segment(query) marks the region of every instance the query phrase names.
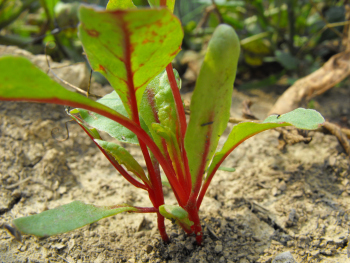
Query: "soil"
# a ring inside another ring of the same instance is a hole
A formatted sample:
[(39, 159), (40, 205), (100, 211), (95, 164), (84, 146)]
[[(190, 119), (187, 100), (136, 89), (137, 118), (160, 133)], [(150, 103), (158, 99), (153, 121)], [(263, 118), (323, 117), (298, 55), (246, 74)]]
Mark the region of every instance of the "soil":
[[(224, 166), (237, 168), (234, 173), (219, 171), (215, 176), (202, 205), (200, 215), (204, 231), (204, 246), (196, 246), (194, 237), (187, 237), (179, 227), (167, 221), (167, 230), (172, 242), (167, 245), (163, 244), (158, 233), (155, 216), (151, 214), (120, 214), (68, 233), (44, 239), (23, 235), (23, 242), (19, 243), (6, 231), (0, 231), (0, 262), (202, 262), (239, 263), (270, 262), (280, 253), (289, 251), (297, 262), (349, 262), (350, 192), (349, 159), (343, 152), (335, 137), (315, 132), (309, 134), (314, 139), (308, 144), (289, 145), (283, 150), (278, 149), (278, 131), (266, 131), (246, 141), (230, 155)], [(15, 218), (41, 212), (77, 200), (98, 205), (111, 205), (125, 203), (141, 206), (151, 206), (145, 191), (132, 187), (119, 175), (76, 124), (68, 123), (69, 140), (59, 141), (66, 136), (65, 123), (69, 120), (61, 106), (37, 104), (0, 102), (0, 222), (8, 224)], [(251, 91), (247, 94), (236, 92), (231, 115), (240, 114), (240, 102), (248, 97), (257, 103), (251, 108), (262, 119), (276, 98), (260, 91)], [(339, 109), (349, 110), (349, 104), (340, 107), (343, 98), (350, 95), (348, 89), (334, 89), (319, 99), (319, 103), (329, 103), (333, 98), (335, 102), (325, 109), (319, 107), (321, 112), (333, 118), (342, 114)], [(164, 188), (167, 204), (175, 204), (175, 200), (168, 188)], [(138, 148), (128, 145), (128, 149), (140, 160), (141, 154)], [(60, 131), (50, 134), (55, 127), (60, 127)], [(227, 136), (230, 126), (223, 136)]]

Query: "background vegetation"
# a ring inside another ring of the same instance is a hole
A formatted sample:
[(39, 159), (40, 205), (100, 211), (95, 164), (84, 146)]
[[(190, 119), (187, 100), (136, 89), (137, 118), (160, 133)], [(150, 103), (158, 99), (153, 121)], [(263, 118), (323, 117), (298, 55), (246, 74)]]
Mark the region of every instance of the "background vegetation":
[[(238, 0), (181, 0), (176, 3), (175, 12), (183, 23), (185, 34), (182, 53), (177, 67), (181, 75), (189, 65), (180, 62), (182, 54), (187, 50), (192, 50), (200, 53), (204, 49), (209, 38), (215, 27), (220, 23), (226, 23), (234, 27), (238, 33), (241, 40), (242, 50), (236, 84), (239, 88), (258, 88), (278, 82), (288, 85), (292, 84), (295, 80), (312, 72), (319, 67), (333, 55), (339, 52), (341, 44), (342, 28), (345, 23), (345, 5), (348, 1), (320, 0), (252, 0), (248, 1)], [(109, 0), (82, 0), (78, 1), (68, 0), (0, 0), (0, 45), (15, 45), (25, 49), (35, 54), (44, 54), (46, 43), (55, 42), (55, 47), (46, 51), (56, 61), (67, 59), (75, 62), (84, 61), (83, 51), (80, 42), (77, 37), (77, 9), (80, 3), (96, 4), (104, 8)], [(148, 5), (146, 0), (133, 0), (138, 5)]]

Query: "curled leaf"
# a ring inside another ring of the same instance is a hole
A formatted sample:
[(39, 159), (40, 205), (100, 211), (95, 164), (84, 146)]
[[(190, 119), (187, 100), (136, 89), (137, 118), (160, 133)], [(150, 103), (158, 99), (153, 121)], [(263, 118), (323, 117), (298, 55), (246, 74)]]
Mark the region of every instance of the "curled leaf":
[(181, 207), (180, 206), (172, 205), (163, 205), (159, 207), (159, 212), (166, 218), (177, 224), (186, 228), (186, 229), (190, 229), (193, 224), (194, 224), (190, 219), (189, 221), (188, 212)]

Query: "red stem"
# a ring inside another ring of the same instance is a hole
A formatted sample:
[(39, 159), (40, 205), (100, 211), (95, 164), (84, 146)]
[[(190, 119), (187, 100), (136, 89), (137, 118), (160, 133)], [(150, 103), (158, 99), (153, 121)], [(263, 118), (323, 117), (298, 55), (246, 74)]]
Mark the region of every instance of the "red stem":
[(195, 201), (193, 202), (190, 201), (186, 206), (186, 211), (187, 211), (189, 215), (189, 219), (194, 222), (194, 225), (191, 227), (194, 233), (195, 233), (196, 239), (197, 244), (200, 245), (202, 244), (203, 236), (202, 228), (200, 222), (200, 220), (198, 214), (198, 210), (196, 206), (196, 202)]
[(167, 65), (166, 69), (168, 77), (172, 91), (176, 106), (177, 113), (180, 124), (180, 130), (182, 138), (184, 139), (187, 127), (185, 111), (183, 106), (182, 99), (180, 93), (174, 74), (172, 65), (171, 63)]
[(257, 134), (258, 133), (262, 132), (261, 130), (260, 132), (254, 133), (240, 141), (236, 144), (223, 155), (219, 161), (215, 166), (211, 172), (207, 177), (200, 191), (197, 201), (197, 208), (199, 209), (201, 205), (201, 203), (208, 188), (215, 174), (220, 166), (227, 157), (236, 147), (249, 138)]
[(179, 121), (180, 130), (180, 134), (179, 143), (182, 155), (182, 160), (184, 164), (185, 171), (186, 183), (185, 188), (186, 186), (187, 191), (191, 191), (192, 181), (191, 176), (189, 168), (187, 155), (185, 150), (184, 143), (185, 134), (187, 129), (186, 117), (182, 101), (181, 96), (174, 74), (172, 64), (170, 63), (166, 68), (167, 73), (169, 81), (172, 91), (176, 107), (177, 117)]
[(164, 216), (162, 216), (159, 212), (158, 210), (157, 215), (157, 217), (158, 229), (162, 238), (165, 243), (169, 243), (170, 241), (170, 240), (166, 232), (164, 220)]
[[(90, 134), (85, 128), (85, 127), (78, 122), (77, 122), (79, 126), (83, 129), (90, 138), (101, 151), (110, 162), (126, 180), (136, 187), (146, 190), (150, 190), (150, 186), (146, 183), (148, 182), (143, 182), (146, 184), (143, 184), (139, 182), (130, 175), (121, 165), (104, 150), (100, 145), (95, 142), (93, 137)], [(76, 117), (77, 119), (79, 118), (77, 117)]]
[(184, 192), (185, 191), (187, 199), (188, 199), (189, 196), (191, 191), (187, 186), (186, 178), (184, 173), (185, 173), (183, 164), (181, 164), (182, 156), (181, 152), (175, 145), (176, 141), (171, 140), (171, 144), (170, 147), (174, 161), (176, 170), (178, 177), (180, 183), (183, 188)]
[[(136, 123), (115, 111), (102, 105), (99, 106), (99, 108), (82, 103), (74, 101), (67, 100), (56, 98), (35, 99), (21, 98), (13, 98), (9, 99), (1, 97), (1, 100), (8, 101), (23, 101), (30, 102), (47, 103), (68, 106), (76, 108), (80, 108), (97, 113), (119, 123), (137, 135), (149, 148), (159, 162), (162, 167), (164, 172), (167, 176), (172, 187), (174, 191), (181, 193), (181, 187), (177, 180), (173, 170), (169, 166), (166, 160), (157, 146), (154, 142), (148, 135), (140, 126), (136, 125)], [(180, 203), (185, 204), (187, 200), (185, 195), (179, 195)]]
[[(131, 108), (132, 116), (132, 120), (141, 128), (139, 117), (135, 88), (131, 63), (132, 46), (130, 42), (129, 34), (128, 29), (123, 22), (122, 26), (125, 36), (125, 62), (127, 74), (127, 82), (129, 90), (129, 101)], [(146, 145), (140, 138), (136, 133), (138, 138), (140, 147), (144, 157), (149, 174), (149, 178), (152, 184), (152, 188), (154, 192), (155, 198), (152, 198), (155, 206), (158, 209), (160, 205), (164, 205), (164, 197), (161, 180), (160, 173), (156, 173), (151, 159)], [(165, 230), (164, 219), (158, 211), (157, 215), (158, 223), (158, 227), (161, 235), (164, 242), (169, 242), (169, 238)]]
[(160, 211), (157, 208), (153, 207), (133, 207), (135, 208), (139, 211), (131, 211), (129, 212), (136, 213), (157, 213)]
[[(130, 107), (132, 115), (132, 120), (141, 128), (139, 117), (137, 101), (135, 91), (135, 87), (134, 83), (132, 67), (131, 63), (132, 49), (132, 45), (130, 41), (130, 35), (129, 30), (124, 20), (121, 25), (125, 40), (124, 45), (124, 61), (126, 69), (127, 76), (128, 96), (129, 94), (128, 100)], [(152, 188), (154, 191), (156, 198), (156, 204), (155, 204), (157, 208), (164, 203), (164, 197), (161, 182), (161, 178), (155, 172), (146, 144), (140, 140), (139, 136), (136, 134), (139, 140), (139, 144), (144, 157), (149, 174), (149, 178), (152, 184)]]
[(205, 142), (205, 146), (203, 156), (202, 154), (202, 159), (201, 164), (198, 170), (197, 176), (196, 177), (196, 181), (192, 190), (191, 195), (189, 199), (189, 203), (195, 202), (196, 204), (196, 200), (202, 185), (203, 176), (205, 172), (205, 167), (209, 150), (210, 145), (210, 141), (212, 130), (210, 129), (207, 133), (207, 138), (208, 138)]
[[(156, 123), (160, 123), (158, 115), (158, 113), (155, 101), (155, 95), (152, 89), (146, 89), (147, 94), (146, 98), (147, 97), (148, 102), (151, 107), (154, 119)], [(164, 154), (170, 168), (170, 170), (171, 168), (176, 176), (176, 173), (174, 169), (172, 161), (170, 157), (169, 152), (167, 147), (166, 142), (164, 138), (161, 138), (161, 141), (163, 149)], [(178, 200), (178, 203), (181, 203), (181, 201), (179, 197), (176, 193), (176, 191), (174, 191), (176, 199)]]

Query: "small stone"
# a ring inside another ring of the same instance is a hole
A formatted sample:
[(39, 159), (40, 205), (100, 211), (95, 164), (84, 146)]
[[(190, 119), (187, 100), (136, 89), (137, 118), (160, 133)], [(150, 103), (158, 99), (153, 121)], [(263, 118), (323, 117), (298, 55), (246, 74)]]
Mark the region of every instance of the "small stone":
[(318, 238), (317, 240), (313, 240), (311, 243), (311, 246), (315, 247), (319, 247), (319, 246), (321, 242)]
[(296, 262), (292, 255), (289, 251), (285, 252), (284, 252), (277, 255), (272, 262), (273, 263), (296, 263)]
[(342, 179), (342, 185), (347, 186), (349, 184), (349, 180), (348, 179), (344, 179), (343, 181)]
[(60, 186), (57, 191), (59, 194), (63, 194), (67, 192), (67, 187), (65, 186)]
[(224, 257), (223, 256), (219, 259), (219, 263), (226, 263), (226, 261)]
[(52, 247), (52, 248), (60, 250), (61, 249), (65, 248), (67, 246), (65, 244), (61, 243), (57, 243), (50, 246)]
[(175, 243), (171, 243), (168, 245), (168, 249), (169, 253), (174, 252), (176, 252), (178, 249), (177, 245)]
[(139, 231), (141, 232), (136, 232), (134, 235), (135, 238), (140, 238), (144, 236), (145, 236), (145, 232), (143, 231)]
[(327, 256), (331, 256), (335, 253), (331, 250), (329, 249), (325, 250), (322, 250), (320, 253)]
[(186, 242), (185, 244), (185, 248), (190, 251), (192, 251), (194, 248), (192, 242)]
[(19, 250), (22, 252), (23, 252), (27, 250), (27, 246), (26, 245), (22, 245)]
[(296, 191), (293, 195), (292, 193), (292, 197), (295, 198), (299, 198), (303, 196), (303, 192), (301, 191)]
[(278, 187), (277, 188), (281, 191), (285, 191), (287, 188), (287, 186), (285, 182), (283, 181), (281, 181), (278, 185)]
[(19, 189), (15, 189), (12, 193), (11, 196), (17, 198), (21, 196), (21, 191)]
[(287, 247), (291, 247), (295, 245), (295, 242), (293, 241), (287, 241)]
[(315, 250), (317, 251), (312, 251), (311, 254), (312, 257), (316, 257), (319, 256), (320, 252), (321, 251)]
[(328, 160), (329, 166), (335, 166), (336, 162), (336, 157), (334, 156), (330, 156)]
[(221, 253), (223, 249), (223, 248), (222, 244), (218, 244), (214, 247), (216, 248), (214, 249), (216, 253)]
[(278, 187), (273, 187), (271, 191), (272, 191), (272, 194), (273, 196), (277, 196), (279, 193), (278, 189), (276, 188)]
[(147, 254), (151, 253), (153, 249), (153, 246), (148, 244), (148, 245), (145, 246), (145, 250)]

